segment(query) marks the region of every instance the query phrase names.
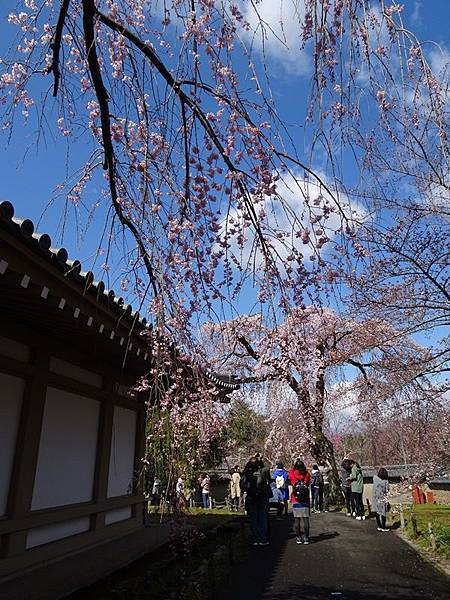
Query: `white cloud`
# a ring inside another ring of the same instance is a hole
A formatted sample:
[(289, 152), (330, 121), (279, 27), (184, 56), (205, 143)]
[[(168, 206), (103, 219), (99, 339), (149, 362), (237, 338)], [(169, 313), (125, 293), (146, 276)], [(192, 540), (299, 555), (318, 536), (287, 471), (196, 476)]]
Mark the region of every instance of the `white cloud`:
[(305, 13), (305, 1), (293, 0), (262, 0), (257, 3), (239, 2), (240, 9), (246, 21), (250, 24), (250, 31), (244, 33), (246, 40), (259, 54), (264, 55), (267, 59), (275, 61), (284, 71), (290, 74), (303, 75), (311, 73), (312, 65), (311, 55), (306, 48), (302, 48), (301, 37), (301, 26)]
[(448, 83), (450, 63), (450, 53), (448, 49), (443, 45), (439, 46), (435, 46), (429, 54), (430, 67), (434, 75), (444, 84)]
[(411, 17), (411, 22), (415, 25), (420, 24), (421, 18), (420, 11), (421, 13), (422, 4), (422, 0), (415, 0), (413, 7), (413, 11)]
[(424, 191), (426, 203), (427, 207), (434, 211), (439, 212), (443, 218), (449, 215), (450, 199), (450, 193), (449, 189), (450, 179), (450, 171), (447, 169), (446, 177), (444, 177), (444, 183), (447, 179), (446, 187), (434, 182), (427, 185)]
[[(294, 250), (302, 254), (304, 263), (310, 262), (311, 258), (323, 244), (321, 240), (325, 237), (332, 241), (340, 229), (344, 218), (356, 226), (366, 219), (366, 213), (361, 206), (352, 203), (345, 194), (337, 193), (322, 173), (317, 173), (324, 185), (314, 178), (305, 179), (304, 175), (289, 173), (277, 182), (277, 197), (266, 198), (264, 202), (255, 203), (255, 211), (260, 216), (259, 223), (265, 234), (265, 238), (270, 240), (274, 251), (277, 255), (278, 261), (287, 265)], [(263, 263), (260, 247), (255, 249), (255, 237), (252, 227), (246, 227), (247, 238), (241, 247), (234, 236), (230, 241), (231, 252), (243, 266), (251, 263), (258, 269)], [(228, 220), (223, 222), (222, 234), (228, 229), (245, 222), (242, 211), (233, 210), (230, 214)], [(329, 213), (324, 217), (324, 207)], [(283, 236), (280, 240), (278, 234)], [(327, 189), (332, 191), (332, 196)], [(325, 243), (324, 250), (328, 247)]]

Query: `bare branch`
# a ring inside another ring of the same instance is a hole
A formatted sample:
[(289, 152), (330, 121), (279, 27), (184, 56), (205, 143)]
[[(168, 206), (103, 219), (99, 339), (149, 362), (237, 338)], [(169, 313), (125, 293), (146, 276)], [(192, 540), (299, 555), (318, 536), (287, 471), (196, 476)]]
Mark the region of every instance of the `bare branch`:
[(56, 97), (58, 93), (60, 77), (59, 62), (59, 57), (63, 30), (69, 6), (70, 0), (62, 0), (59, 14), (54, 36), (51, 46), (53, 53), (53, 60), (50, 69), (54, 75), (54, 79), (53, 96)]

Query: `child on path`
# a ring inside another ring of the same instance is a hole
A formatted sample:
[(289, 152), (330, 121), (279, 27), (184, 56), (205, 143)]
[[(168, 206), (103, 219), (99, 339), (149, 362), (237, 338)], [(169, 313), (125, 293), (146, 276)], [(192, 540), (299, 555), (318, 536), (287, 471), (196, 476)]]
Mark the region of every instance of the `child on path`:
[(277, 509), (277, 519), (281, 519), (283, 513), (284, 505), (284, 498), (280, 488), (278, 488), (275, 480), (272, 480), (271, 483), (272, 496), (269, 500), (269, 509), (273, 507)]
[(303, 461), (298, 458), (289, 473), (289, 479), (292, 489), (291, 501), (293, 506), (294, 526), (296, 537), (296, 544), (309, 544), (309, 530), (310, 502), (309, 485), (311, 481), (311, 477)]
[(162, 482), (159, 478), (155, 477), (152, 488), (151, 499), (151, 505), (153, 506), (157, 506), (160, 504), (162, 493)]

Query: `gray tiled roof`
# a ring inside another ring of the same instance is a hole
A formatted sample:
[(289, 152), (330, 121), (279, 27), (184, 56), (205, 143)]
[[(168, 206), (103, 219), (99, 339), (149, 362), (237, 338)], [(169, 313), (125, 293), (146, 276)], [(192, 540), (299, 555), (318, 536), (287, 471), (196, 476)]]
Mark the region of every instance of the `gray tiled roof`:
[(230, 391), (239, 389), (240, 387), (239, 383), (236, 382), (236, 378), (234, 376), (216, 373), (214, 373), (207, 371), (205, 376), (218, 386), (230, 390)]
[(67, 250), (63, 247), (52, 247), (52, 241), (48, 234), (35, 232), (33, 222), (29, 219), (19, 219), (14, 217), (14, 206), (8, 201), (1, 201), (0, 206), (0, 226), (22, 241), (30, 250), (47, 260), (57, 269), (79, 285), (83, 293), (88, 293), (95, 296), (96, 300), (119, 314), (122, 318), (131, 321), (134, 327), (138, 324), (143, 328), (147, 326), (147, 320), (139, 315), (121, 296), (117, 296), (112, 289), (106, 289), (103, 281), (96, 281), (91, 271), (83, 271), (81, 261), (69, 259)]
[[(389, 477), (394, 478), (405, 478), (410, 477), (418, 473), (419, 467), (417, 464), (408, 464), (404, 465), (382, 465), (388, 471)], [(382, 466), (364, 466), (363, 464), (362, 468), (364, 477), (370, 477), (377, 473), (378, 469)]]
[[(91, 296), (97, 302), (113, 312), (120, 321), (138, 334), (145, 329), (151, 328), (146, 320), (126, 302), (123, 297), (117, 296), (112, 289), (106, 289), (104, 282), (95, 280), (94, 274), (90, 271), (83, 271), (81, 262), (77, 259), (73, 260), (69, 258), (67, 250), (63, 247), (53, 247), (51, 238), (48, 234), (35, 232), (34, 223), (29, 219), (19, 219), (14, 216), (14, 208), (10, 201), (1, 201), (0, 206), (0, 230), (4, 229), (20, 241), (32, 252), (47, 261), (50, 269), (56, 269), (79, 286), (81, 294)], [(202, 368), (198, 367), (200, 373), (212, 382), (220, 389), (227, 393), (239, 389), (240, 385), (235, 382), (233, 376), (209, 372), (205, 372)]]

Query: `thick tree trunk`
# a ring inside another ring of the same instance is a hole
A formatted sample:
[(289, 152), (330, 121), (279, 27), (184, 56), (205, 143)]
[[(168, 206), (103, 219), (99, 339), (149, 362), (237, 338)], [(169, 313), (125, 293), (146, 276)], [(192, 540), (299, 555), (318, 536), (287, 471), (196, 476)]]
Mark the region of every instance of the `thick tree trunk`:
[(315, 458), (317, 462), (323, 461), (329, 464), (331, 468), (331, 471), (329, 476), (330, 488), (330, 503), (340, 506), (343, 502), (343, 498), (338, 470), (335, 458), (333, 445), (323, 432), (321, 429), (314, 429), (310, 434), (310, 449), (311, 455)]

